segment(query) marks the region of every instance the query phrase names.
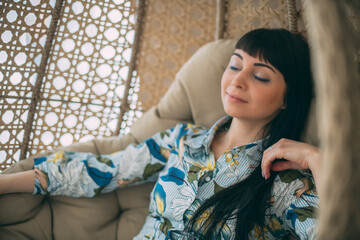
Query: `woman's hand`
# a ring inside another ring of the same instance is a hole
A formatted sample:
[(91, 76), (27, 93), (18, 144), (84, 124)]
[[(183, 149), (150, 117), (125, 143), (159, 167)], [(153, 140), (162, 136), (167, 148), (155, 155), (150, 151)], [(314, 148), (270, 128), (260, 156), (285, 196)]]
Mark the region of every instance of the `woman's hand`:
[[(262, 164), (262, 173), (264, 178), (267, 179), (270, 177), (270, 171), (280, 171), (290, 169), (310, 169), (314, 177), (318, 190), (320, 185), (319, 178), (321, 171), (321, 156), (320, 149), (314, 146), (309, 144), (287, 139), (282, 139), (264, 151), (263, 155)], [(279, 161), (274, 161), (278, 159)]]

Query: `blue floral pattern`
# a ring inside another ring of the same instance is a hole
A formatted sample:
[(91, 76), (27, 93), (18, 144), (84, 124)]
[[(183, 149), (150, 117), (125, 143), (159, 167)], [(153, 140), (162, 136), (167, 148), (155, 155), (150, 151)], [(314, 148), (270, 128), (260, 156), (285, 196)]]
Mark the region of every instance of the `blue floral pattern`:
[[(135, 239), (183, 239), (183, 230), (186, 224), (201, 204), (217, 192), (245, 178), (260, 164), (262, 155), (262, 140), (239, 146), (226, 152), (216, 161), (210, 149), (210, 145), (216, 132), (226, 130), (231, 122), (231, 117), (223, 117), (212, 128), (207, 129), (191, 124), (179, 124), (173, 128), (157, 134), (140, 144), (128, 146), (125, 150), (111, 154), (98, 156), (90, 153), (58, 152), (46, 157), (35, 159), (34, 168), (39, 169), (48, 184), (40, 184), (38, 180), (34, 189), (34, 194), (64, 195), (74, 197), (89, 197), (115, 190), (116, 188), (151, 181), (156, 182), (150, 198), (149, 214), (144, 226)], [(301, 239), (316, 239), (316, 221), (314, 217), (318, 204), (318, 198), (311, 174), (307, 171), (283, 171), (275, 180), (271, 197), (265, 220), (265, 227), (255, 226), (248, 239), (275, 239), (282, 238), (290, 234), (295, 234)], [(234, 239), (235, 220), (230, 220), (225, 223), (221, 236), (223, 240)], [(198, 219), (196, 225), (200, 226), (210, 213), (210, 209)]]

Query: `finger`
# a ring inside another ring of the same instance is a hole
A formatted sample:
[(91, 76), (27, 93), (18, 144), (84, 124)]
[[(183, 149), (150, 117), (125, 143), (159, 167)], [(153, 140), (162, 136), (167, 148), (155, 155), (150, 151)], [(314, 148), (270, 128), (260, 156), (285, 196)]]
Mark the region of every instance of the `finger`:
[(270, 177), (270, 171), (272, 167), (273, 162), (277, 159), (284, 159), (286, 154), (289, 150), (288, 147), (292, 145), (295, 141), (283, 138), (265, 150), (263, 154), (262, 169), (262, 173), (264, 178), (267, 179)]
[(269, 174), (273, 160), (270, 157), (270, 153), (272, 150), (270, 146), (269, 148), (265, 150), (263, 154), (263, 158), (261, 162), (262, 174), (263, 177), (267, 176)]
[(272, 148), (268, 148), (266, 154), (264, 151), (262, 163), (261, 169), (262, 167), (262, 174), (265, 179), (268, 179), (270, 176), (270, 172), (273, 162), (277, 159), (281, 159), (282, 157), (282, 155), (278, 148), (275, 149), (273, 146)]

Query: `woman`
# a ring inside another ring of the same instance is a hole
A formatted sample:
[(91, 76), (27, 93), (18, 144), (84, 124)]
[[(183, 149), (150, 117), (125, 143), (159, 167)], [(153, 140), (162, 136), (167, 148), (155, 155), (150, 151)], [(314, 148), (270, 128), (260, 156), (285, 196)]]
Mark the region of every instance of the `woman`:
[(212, 128), (207, 129), (189, 124), (179, 124), (174, 128), (158, 134), (136, 146), (129, 146), (126, 150), (108, 155), (97, 156), (87, 153), (58, 152), (51, 156), (35, 159), (34, 171), (0, 176), (0, 192), (30, 192), (54, 195), (65, 195), (75, 197), (86, 196), (90, 197), (113, 190), (117, 187), (147, 181), (157, 181), (151, 194), (150, 213), (143, 228), (135, 239), (202, 239), (264, 239), (279, 238), (295, 232), (302, 240), (315, 238), (315, 221), (313, 215), (318, 203), (318, 199), (310, 172), (283, 169), (310, 169), (314, 174), (316, 185), (319, 185), (320, 161), (319, 150), (312, 146), (298, 142), (304, 129), (312, 96), (312, 86), (308, 45), (302, 37), (281, 29), (271, 30), (259, 29), (250, 32), (242, 37), (236, 45), (236, 49), (222, 78), (221, 87), (222, 102), (228, 116), (218, 121)]

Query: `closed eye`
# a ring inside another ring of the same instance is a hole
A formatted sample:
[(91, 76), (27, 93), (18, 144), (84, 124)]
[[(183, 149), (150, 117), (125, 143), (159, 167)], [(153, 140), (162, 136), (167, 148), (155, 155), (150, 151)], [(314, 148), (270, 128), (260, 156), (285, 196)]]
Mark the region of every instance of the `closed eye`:
[(238, 70), (240, 69), (234, 66), (230, 66), (230, 69), (233, 70)]
[(253, 76), (256, 77), (254, 78), (260, 81), (267, 82), (271, 81), (269, 79), (261, 78), (257, 76)]

